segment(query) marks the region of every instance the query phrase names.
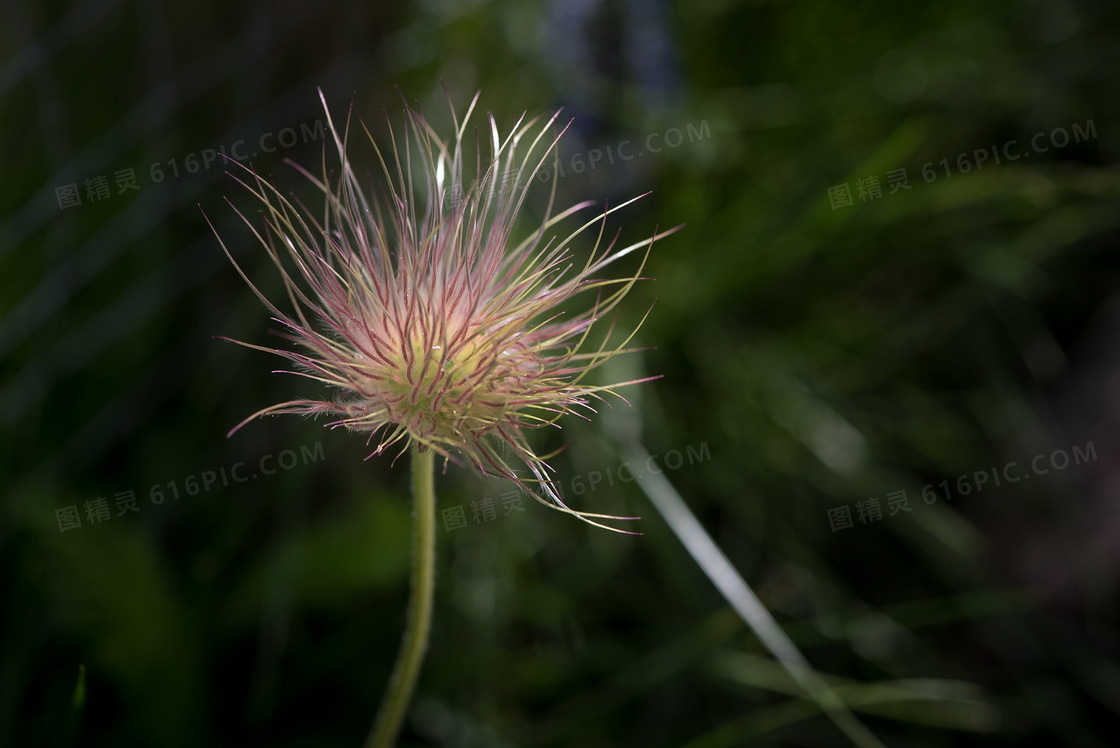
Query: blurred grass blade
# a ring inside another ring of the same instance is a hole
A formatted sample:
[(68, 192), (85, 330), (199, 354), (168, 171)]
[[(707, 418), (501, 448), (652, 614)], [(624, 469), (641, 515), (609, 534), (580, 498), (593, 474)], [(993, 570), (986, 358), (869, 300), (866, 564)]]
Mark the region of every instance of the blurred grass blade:
[[(637, 483), (693, 558), (732, 607), (811, 700), (819, 706), (854, 744), (862, 748), (883, 747), (882, 743), (852, 713), (840, 698), (817, 673), (777, 623), (746, 581), (738, 572), (699, 521), (664, 474), (642, 473), (636, 476)], [(616, 442), (623, 459), (635, 464), (644, 464), (653, 457), (641, 442), (641, 409), (636, 398), (640, 395), (631, 395), (633, 407), (613, 409), (605, 423)]]
[(81, 712), (85, 706), (86, 696), (86, 669), (84, 664), (80, 664), (76, 683), (72, 698), (72, 704), (75, 711)]
[[(880, 716), (947, 729), (965, 730), (975, 732), (991, 732), (999, 722), (999, 713), (978, 686), (964, 681), (932, 678), (906, 678), (866, 683), (827, 674), (820, 675), (849, 708)], [(724, 650), (712, 658), (712, 670), (725, 678), (739, 684), (792, 696), (801, 696), (800, 688), (778, 664), (759, 656), (737, 651)]]

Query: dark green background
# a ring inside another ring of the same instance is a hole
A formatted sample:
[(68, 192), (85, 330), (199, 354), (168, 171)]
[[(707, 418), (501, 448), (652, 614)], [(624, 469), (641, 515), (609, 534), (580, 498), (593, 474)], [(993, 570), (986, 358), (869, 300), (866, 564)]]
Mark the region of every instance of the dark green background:
[[(313, 383), (269, 373), (278, 361), (212, 338), (218, 334), (269, 345), (274, 324), (222, 255), (199, 205), (264, 289), (279, 289), (265, 256), (222, 198), (252, 208), (218, 162), (187, 174), (187, 156), (317, 122), (319, 85), (338, 118), (350, 106), (379, 134), (403, 95), (446, 124), (444, 85), (460, 112), (477, 89), (500, 123), (562, 107), (574, 121), (562, 147), (561, 201), (617, 202), (653, 190), (611, 223), (627, 241), (682, 222), (687, 228), (655, 246), (644, 282), (621, 307), (620, 325), (631, 327), (657, 298), (629, 366), (665, 378), (635, 390), (650, 452), (711, 455), (665, 473), (798, 645), (887, 746), (1112, 745), (1120, 713), (1116, 588), (1120, 557), (1120, 374), (1117, 240), (1120, 221), (1120, 42), (1116, 3), (1052, 0), (1006, 3), (877, 4), (684, 2), (526, 3), (150, 3), (94, 1), (6, 5), (0, 35), (0, 423), (0, 746), (357, 746), (366, 734), (397, 648), (406, 595), (409, 514), (405, 460), (369, 459), (362, 438), (291, 417), (255, 422), (228, 440), (230, 426), (264, 405), (314, 393)], [(525, 513), (502, 517), (501, 486), (453, 467), (436, 479), (441, 508), (464, 506), (470, 526), (439, 534), (439, 574), (433, 644), (402, 746), (844, 746), (837, 728), (801, 700), (632, 482), (571, 497), (587, 510), (640, 513), (642, 537), (611, 535), (527, 502)], [(563, 433), (533, 435), (541, 449), (572, 443), (554, 463), (563, 482), (617, 469), (620, 461), (599, 420), (567, 419)], [(1026, 474), (1035, 455), (1090, 453), (1096, 459), (926, 505), (921, 489), (992, 468)], [(284, 157), (317, 169), (323, 143), (308, 141), (251, 159), (283, 189), (314, 198)], [(188, 477), (287, 454), (301, 455), (294, 468), (187, 496)], [(111, 196), (60, 211), (55, 188), (105, 175)], [(827, 510), (875, 497), (885, 516), (833, 533)], [(827, 189), (875, 175), (883, 196), (833, 210)], [(576, 173), (575, 163), (628, 139), (644, 155)], [(1070, 145), (1032, 152), (1031, 137), (1062, 128)], [(995, 147), (1022, 157), (976, 168), (974, 150)], [(470, 501), (496, 499), (498, 519), (471, 523)], [(681, 145), (655, 152), (635, 145), (678, 128)], [(913, 511), (888, 517), (886, 494), (906, 489)], [(106, 497), (112, 519), (90, 524), (83, 504)], [(55, 510), (77, 507), (83, 527), (60, 533)], [(913, 188), (889, 194), (886, 173), (903, 167)], [(113, 173), (134, 168), (138, 189), (118, 195)], [(114, 495), (132, 490), (140, 511), (118, 517)]]

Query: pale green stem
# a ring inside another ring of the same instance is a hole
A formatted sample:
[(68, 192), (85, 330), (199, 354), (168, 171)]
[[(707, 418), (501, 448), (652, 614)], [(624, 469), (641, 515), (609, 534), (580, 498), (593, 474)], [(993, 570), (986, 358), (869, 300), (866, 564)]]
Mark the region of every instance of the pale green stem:
[(431, 627), (435, 578), (435, 524), (434, 453), (414, 445), (411, 452), (412, 489), (414, 508), (413, 540), (408, 613), (401, 649), (377, 719), (366, 741), (365, 748), (389, 748), (395, 743), (416, 684), (426, 651)]

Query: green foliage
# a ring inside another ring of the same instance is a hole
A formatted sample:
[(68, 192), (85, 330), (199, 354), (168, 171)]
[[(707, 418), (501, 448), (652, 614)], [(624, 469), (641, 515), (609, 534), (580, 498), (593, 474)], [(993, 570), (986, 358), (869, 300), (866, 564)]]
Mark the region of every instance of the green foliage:
[[(316, 85), (377, 132), (400, 91), (434, 116), (474, 95), (503, 122), (562, 106), (574, 120), (562, 145), (558, 202), (618, 202), (652, 189), (607, 226), (624, 243), (683, 221), (685, 229), (655, 245), (646, 274), (620, 312), (626, 330), (654, 304), (629, 365), (664, 378), (623, 392), (642, 412), (644, 445), (735, 566), (833, 690), (886, 745), (1108, 745), (1120, 710), (1115, 590), (1116, 310), (1120, 131), (1117, 9), (1108, 3), (1033, 0), (1011, 6), (680, 3), (582, 6), (505, 1), (483, 4), (292, 5), (245, 10), (218, 4), (35, 6), (12, 11), (5, 47), (0, 244), (0, 475), (0, 745), (356, 746), (366, 733), (397, 650), (406, 596), (409, 514), (406, 460), (368, 456), (361, 439), (306, 420), (267, 419), (225, 439), (229, 428), (260, 407), (306, 395), (308, 382), (272, 374), (270, 358), (212, 339), (216, 335), (267, 343), (272, 322), (223, 257), (199, 204), (266, 295), (280, 298), (280, 281), (222, 196), (248, 207), (212, 151), (242, 143), (255, 167), (287, 191), (305, 189), (285, 157), (317, 171), (324, 143), (301, 136), (318, 118)], [(452, 466), (436, 475), (439, 509), (463, 508), (468, 526), (439, 532), (435, 633), (402, 746), (843, 745), (844, 737), (771, 658), (711, 584), (621, 466), (625, 459), (602, 414), (533, 436), (542, 453), (569, 444), (554, 464), (574, 508), (643, 517), (633, 538), (604, 533), (524, 499), (524, 513), (502, 503), (507, 487)], [(59, 210), (55, 188), (79, 184), (82, 205)], [(111, 196), (90, 201), (83, 181), (105, 175)], [(56, 510), (74, 507), (82, 527), (61, 532)], [(854, 526), (832, 531), (829, 510), (847, 506)], [(861, 522), (857, 503), (875, 498), (883, 518)], [(834, 208), (828, 189), (848, 184), (853, 205)], [(860, 200), (857, 182), (875, 176), (883, 195)], [(139, 189), (119, 192), (115, 172), (132, 168)], [(889, 172), (905, 168), (911, 189), (891, 191)], [(117, 495), (131, 490), (139, 511), (121, 513)], [(482, 499), (493, 499), (497, 517), (474, 520)], [(91, 523), (88, 513), (102, 497), (110, 518)], [(266, 152), (290, 127), (296, 144)], [(548, 197), (544, 183), (528, 198), (533, 211)], [(888, 502), (905, 490), (910, 512)]]

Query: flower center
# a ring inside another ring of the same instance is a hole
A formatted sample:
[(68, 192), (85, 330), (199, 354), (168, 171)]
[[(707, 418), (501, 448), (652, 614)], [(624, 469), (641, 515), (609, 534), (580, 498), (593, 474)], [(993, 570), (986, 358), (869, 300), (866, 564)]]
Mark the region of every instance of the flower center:
[(481, 436), (492, 430), (496, 424), (510, 419), (511, 406), (534, 391), (536, 382), (543, 370), (539, 357), (529, 346), (515, 341), (504, 344), (486, 339), (485, 333), (476, 332), (463, 341), (446, 345), (433, 343), (422, 334), (413, 334), (407, 353), (402, 345), (400, 353), (391, 357), (392, 366), (383, 365), (379, 368), (384, 374), (369, 388), (379, 394), (388, 419), (406, 427), (413, 437), (429, 440), (459, 442), (464, 435)]

